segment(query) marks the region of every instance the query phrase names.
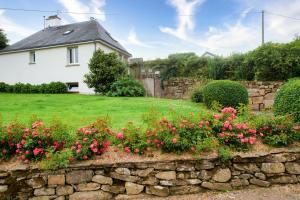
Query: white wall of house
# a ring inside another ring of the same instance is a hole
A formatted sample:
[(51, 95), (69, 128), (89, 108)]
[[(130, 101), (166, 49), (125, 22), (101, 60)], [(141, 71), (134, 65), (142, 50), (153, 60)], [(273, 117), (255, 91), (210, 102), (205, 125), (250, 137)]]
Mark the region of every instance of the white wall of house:
[[(6, 82), (4, 83), (14, 84), (18, 82), (25, 83), (35, 84), (48, 83), (54, 81), (60, 81), (65, 83), (72, 82), (79, 82), (79, 92), (89, 94), (94, 93), (93, 89), (88, 88), (86, 84), (83, 81), (84, 75), (88, 73), (88, 64), (90, 59), (92, 55), (95, 50), (95, 43), (85, 43), (87, 44), (70, 45), (78, 47), (78, 65), (68, 65), (67, 54), (67, 50), (68, 46), (43, 49), (35, 50), (36, 58), (36, 64), (30, 64), (30, 51), (11, 53), (4, 54), (0, 54), (0, 82)], [(114, 50), (100, 43), (96, 43), (96, 49), (101, 48), (104, 52), (108, 53), (114, 51)]]

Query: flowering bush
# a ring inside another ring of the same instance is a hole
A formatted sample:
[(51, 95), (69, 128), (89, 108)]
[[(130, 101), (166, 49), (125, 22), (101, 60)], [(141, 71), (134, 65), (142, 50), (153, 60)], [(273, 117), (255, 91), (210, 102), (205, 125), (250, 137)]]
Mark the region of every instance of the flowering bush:
[(99, 155), (105, 152), (108, 148), (110, 144), (110, 142), (108, 139), (113, 133), (111, 129), (109, 127), (108, 123), (106, 119), (100, 119), (86, 127), (78, 129), (77, 134), (77, 139), (73, 146), (71, 146), (71, 149), (73, 153), (74, 157), (69, 158), (71, 161), (75, 159), (80, 160), (85, 160), (89, 159), (94, 155)]
[(225, 145), (229, 146), (238, 150), (244, 150), (249, 148), (249, 145), (253, 145), (255, 143), (256, 139), (256, 129), (254, 128), (250, 128), (248, 124), (246, 123), (239, 123), (234, 120), (237, 119), (237, 118), (235, 109), (231, 107), (225, 107), (221, 112), (221, 114), (214, 115), (214, 117), (213, 128), (218, 137), (220, 142)]
[(292, 119), (289, 117), (281, 116), (283, 117), (267, 117), (261, 116), (256, 118), (254, 122), (257, 128), (258, 133), (262, 141), (268, 145), (280, 147), (281, 146), (286, 146), (290, 144), (294, 141), (300, 141), (300, 132), (295, 130), (293, 127)]
[(116, 133), (117, 144), (123, 148), (126, 153), (131, 153), (142, 154), (146, 151), (148, 144), (146, 139), (146, 135), (140, 133), (142, 132), (140, 128), (134, 126), (133, 123), (128, 123), (128, 127), (126, 128), (122, 128), (122, 132), (120, 132)]

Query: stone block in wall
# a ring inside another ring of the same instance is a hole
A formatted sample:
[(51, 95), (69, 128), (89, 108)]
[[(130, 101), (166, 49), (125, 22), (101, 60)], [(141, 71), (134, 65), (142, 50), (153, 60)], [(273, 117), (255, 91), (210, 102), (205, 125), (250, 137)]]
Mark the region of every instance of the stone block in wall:
[(275, 93), (269, 93), (264, 96), (264, 100), (274, 100), (275, 96)]
[(257, 111), (261, 110), (260, 109), (260, 105), (258, 104), (251, 104), (250, 106), (252, 110)]
[(48, 178), (48, 185), (50, 186), (61, 185), (65, 185), (65, 175), (49, 175)]
[(230, 180), (231, 178), (231, 172), (229, 168), (221, 168), (217, 170), (214, 174), (212, 178), (214, 181), (219, 182), (226, 182)]
[(300, 174), (300, 164), (295, 162), (289, 162), (285, 163), (285, 166), (288, 173), (293, 174)]
[(264, 100), (263, 103), (265, 109), (273, 108), (272, 107), (274, 103), (274, 100)]
[(156, 178), (166, 180), (175, 180), (176, 178), (176, 172), (174, 171), (163, 171), (165, 172), (160, 172), (155, 175)]
[(252, 103), (255, 104), (259, 104), (263, 103), (264, 97), (260, 96), (258, 97), (252, 97), (251, 100), (252, 98)]
[(251, 180), (250, 178), (250, 182), (251, 184), (263, 187), (268, 187), (272, 184), (270, 182), (262, 180), (256, 178), (252, 178)]
[(227, 183), (214, 183), (208, 182), (204, 182), (200, 185), (204, 188), (206, 188), (212, 190), (231, 190), (232, 188), (231, 184)]
[(92, 181), (100, 184), (111, 185), (113, 184), (113, 179), (110, 177), (108, 177), (100, 175), (96, 175), (92, 177)]
[(170, 192), (168, 187), (158, 186), (147, 186), (146, 189), (146, 193), (148, 194), (157, 195), (155, 196), (165, 197), (169, 195), (169, 191)]
[(72, 171), (68, 173), (67, 172), (66, 178), (66, 182), (69, 184), (77, 184), (86, 182), (90, 182), (92, 179), (93, 175), (93, 171), (91, 170), (74, 170), (76, 171)]
[(285, 172), (285, 167), (283, 163), (262, 163), (261, 170), (266, 173), (271, 174), (276, 174)]
[(298, 181), (296, 176), (294, 175), (290, 176), (283, 176), (275, 177), (268, 180), (272, 183), (279, 184), (288, 184), (297, 183)]
[(126, 192), (127, 194), (132, 195), (140, 194), (144, 189), (144, 186), (142, 185), (129, 182), (126, 182), (125, 184)]
[(75, 186), (76, 191), (80, 191), (78, 192), (85, 191), (92, 191), (99, 190), (100, 188), (100, 184), (96, 183), (82, 183)]

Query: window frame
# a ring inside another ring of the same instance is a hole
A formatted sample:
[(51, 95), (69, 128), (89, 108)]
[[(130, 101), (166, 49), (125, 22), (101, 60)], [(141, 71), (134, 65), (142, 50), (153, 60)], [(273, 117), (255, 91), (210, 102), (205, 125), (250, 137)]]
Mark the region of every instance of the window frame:
[(36, 64), (36, 51), (30, 51), (29, 54), (29, 64)]
[(79, 65), (79, 53), (78, 46), (69, 46), (71, 47), (67, 47), (67, 66), (70, 66)]

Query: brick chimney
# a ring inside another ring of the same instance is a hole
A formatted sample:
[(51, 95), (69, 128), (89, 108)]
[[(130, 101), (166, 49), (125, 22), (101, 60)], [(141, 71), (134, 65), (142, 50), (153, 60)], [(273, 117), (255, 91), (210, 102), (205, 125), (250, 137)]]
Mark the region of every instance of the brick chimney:
[(51, 15), (53, 16), (49, 16), (45, 21), (45, 28), (49, 27), (60, 26), (61, 24), (61, 18), (57, 16), (59, 15)]

